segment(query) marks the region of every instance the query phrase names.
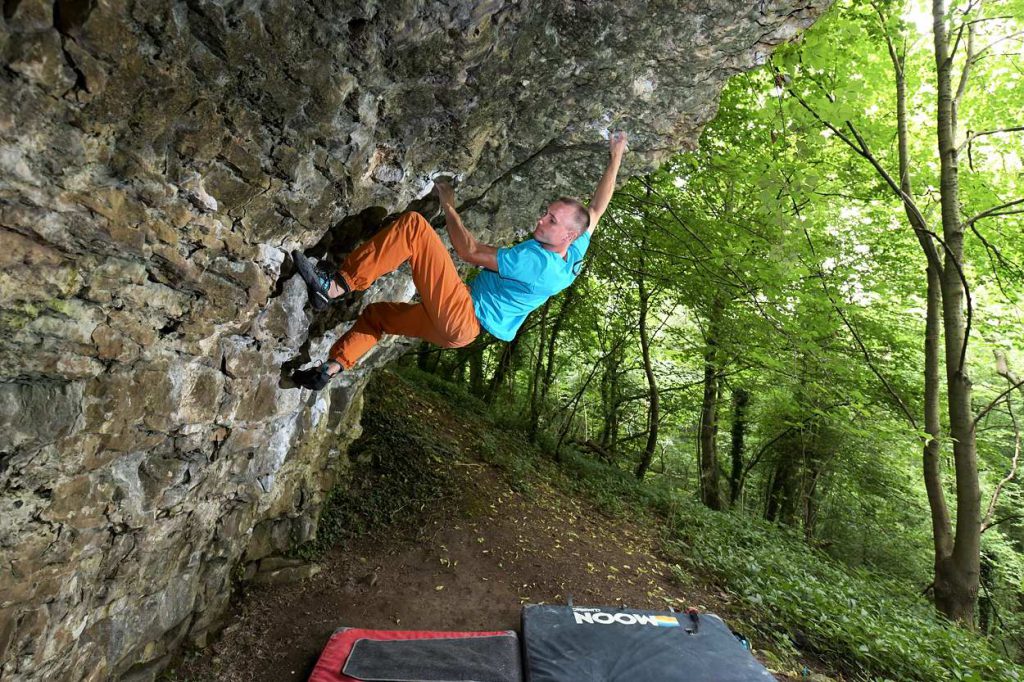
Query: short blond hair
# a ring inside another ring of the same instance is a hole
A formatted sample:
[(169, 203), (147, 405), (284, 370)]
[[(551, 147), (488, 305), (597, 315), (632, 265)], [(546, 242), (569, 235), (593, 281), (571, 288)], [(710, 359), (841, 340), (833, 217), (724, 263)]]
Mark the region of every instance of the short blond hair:
[(590, 214), (588, 209), (578, 200), (571, 197), (559, 197), (556, 202), (573, 208), (573, 214), (572, 218), (573, 226), (579, 236), (590, 228)]

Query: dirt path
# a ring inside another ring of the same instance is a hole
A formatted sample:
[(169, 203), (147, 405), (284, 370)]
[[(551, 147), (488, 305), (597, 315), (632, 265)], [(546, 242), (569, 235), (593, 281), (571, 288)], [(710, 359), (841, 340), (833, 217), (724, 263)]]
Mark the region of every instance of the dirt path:
[[(494, 466), (472, 459), (464, 448), (445, 461), (450, 494), (427, 510), (415, 529), (356, 537), (321, 558), (322, 572), (300, 584), (251, 586), (235, 609), (231, 624), (211, 647), (190, 657), (167, 676), (172, 680), (205, 681), (305, 680), (329, 636), (340, 626), (405, 629), (473, 630), (518, 629), (521, 604), (564, 602), (570, 593), (578, 605), (619, 605), (660, 610), (692, 606), (722, 612), (717, 597), (693, 586), (658, 557), (656, 532), (631, 521), (608, 518), (588, 503), (563, 495), (541, 479), (511, 488), (508, 477)], [(472, 424), (456, 423), (443, 403), (435, 404), (429, 395), (418, 394), (406, 412), (436, 436), (470, 445), (480, 442)]]

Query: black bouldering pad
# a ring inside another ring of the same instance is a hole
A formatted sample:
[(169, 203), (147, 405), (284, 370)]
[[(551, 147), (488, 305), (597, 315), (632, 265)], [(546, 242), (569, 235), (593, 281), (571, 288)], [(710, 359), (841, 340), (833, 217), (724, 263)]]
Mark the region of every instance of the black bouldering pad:
[(528, 605), (522, 611), (522, 628), (527, 682), (767, 682), (775, 679), (740, 643), (721, 619), (713, 614), (698, 614), (696, 626), (686, 614), (628, 609), (535, 605)]
[(502, 635), (465, 637), (450, 637), (434, 639), (390, 640), (360, 639), (355, 642), (342, 670), (343, 674), (359, 680), (397, 682), (522, 682), (519, 641), (514, 632)]

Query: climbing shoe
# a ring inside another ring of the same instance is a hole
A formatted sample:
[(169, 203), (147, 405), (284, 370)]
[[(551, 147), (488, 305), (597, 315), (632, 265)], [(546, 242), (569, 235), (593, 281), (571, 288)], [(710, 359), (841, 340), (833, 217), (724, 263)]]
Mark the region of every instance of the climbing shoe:
[[(309, 294), (309, 300), (314, 311), (321, 311), (327, 308), (331, 303), (339, 301), (350, 291), (344, 278), (336, 277), (334, 272), (324, 263), (316, 263), (297, 250), (293, 250), (291, 255), (298, 272), (307, 285)], [(339, 284), (343, 291), (342, 295), (332, 299), (329, 295), (331, 282)]]
[(297, 386), (315, 391), (323, 389), (328, 383), (333, 376), (328, 372), (329, 363), (324, 363), (305, 369), (295, 370), (292, 374), (292, 380)]

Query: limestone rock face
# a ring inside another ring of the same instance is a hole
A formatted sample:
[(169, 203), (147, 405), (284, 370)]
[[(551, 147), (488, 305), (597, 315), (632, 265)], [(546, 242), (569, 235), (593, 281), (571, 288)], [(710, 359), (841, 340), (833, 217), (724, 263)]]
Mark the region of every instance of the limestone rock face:
[[(756, 64), (817, 17), (829, 0), (681, 0), (676, 2), (592, 0), (365, 1), (243, 0), (15, 0), (2, 3), (0, 89), (0, 677), (13, 680), (152, 679), (186, 637), (201, 642), (223, 612), (234, 580), (257, 562), (279, 556), (312, 535), (323, 494), (345, 473), (345, 448), (356, 435), (365, 374), (402, 352), (401, 340), (389, 340), (321, 395), (287, 387), (280, 370), (321, 356), (358, 310), (336, 310), (315, 322), (286, 253), (295, 247), (335, 256), (371, 233), (386, 215), (408, 208), (433, 172), (446, 169), (465, 175), (458, 192), (467, 224), (484, 240), (502, 244), (532, 224), (542, 203), (563, 193), (588, 197), (605, 166), (608, 128), (624, 128), (632, 141), (622, 175), (654, 167), (671, 153), (693, 145), (728, 76)], [(379, 281), (362, 300), (407, 300), (415, 292), (402, 272)]]

